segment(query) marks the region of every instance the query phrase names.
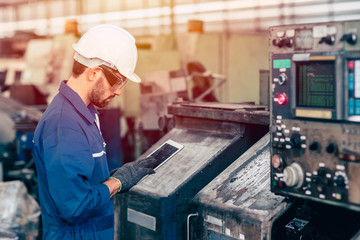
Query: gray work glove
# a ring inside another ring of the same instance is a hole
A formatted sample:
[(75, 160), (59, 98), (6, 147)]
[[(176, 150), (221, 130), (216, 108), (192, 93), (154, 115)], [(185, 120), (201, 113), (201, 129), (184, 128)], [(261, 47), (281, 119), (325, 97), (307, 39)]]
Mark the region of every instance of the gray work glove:
[(115, 178), (119, 180), (120, 180), (122, 186), (120, 192), (124, 192), (128, 191), (131, 187), (138, 183), (144, 176), (155, 173), (156, 172), (152, 169), (156, 166), (156, 159), (151, 156), (146, 158), (137, 160), (136, 161), (124, 164), (122, 167), (115, 169), (110, 173), (111, 177)]

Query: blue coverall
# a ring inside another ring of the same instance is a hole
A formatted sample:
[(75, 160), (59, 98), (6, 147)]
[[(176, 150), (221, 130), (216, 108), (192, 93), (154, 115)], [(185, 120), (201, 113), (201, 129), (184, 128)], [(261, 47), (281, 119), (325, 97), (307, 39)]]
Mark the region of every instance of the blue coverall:
[(64, 239), (68, 240), (75, 239), (99, 239), (103, 240), (114, 239), (114, 210), (108, 187), (101, 183), (109, 178), (109, 171), (106, 157), (105, 144), (96, 120), (97, 111), (93, 105), (86, 106), (78, 94), (66, 85), (65, 81), (60, 84), (59, 91), (43, 115), (35, 131), (33, 151), (38, 177), (38, 184), (43, 226), (43, 240), (49, 240)]

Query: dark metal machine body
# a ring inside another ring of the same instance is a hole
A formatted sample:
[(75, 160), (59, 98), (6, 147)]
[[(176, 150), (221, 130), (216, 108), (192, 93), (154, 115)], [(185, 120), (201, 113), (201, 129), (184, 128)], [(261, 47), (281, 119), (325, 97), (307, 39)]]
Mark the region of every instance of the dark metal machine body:
[[(359, 39), (360, 21), (348, 21), (344, 22), (333, 22), (270, 27), (270, 47), (271, 131), (271, 191), (277, 194), (305, 200), (305, 205), (309, 205), (310, 212), (319, 212), (319, 216), (323, 216), (323, 221), (330, 216), (326, 212), (335, 212), (330, 218), (340, 219), (345, 216), (335, 214), (337, 207), (355, 212), (360, 212), (360, 43)], [(334, 207), (322, 212), (310, 201), (329, 205)], [(355, 228), (360, 225), (356, 218), (348, 224), (354, 224)]]
[(176, 124), (174, 128), (163, 137), (142, 156), (146, 156), (168, 139), (174, 140), (185, 147), (159, 168), (156, 173), (147, 177), (126, 194), (120, 194), (115, 197), (115, 213), (116, 239), (186, 239), (186, 222), (190, 203), (193, 197), (215, 177), (250, 147), (268, 131), (269, 112), (263, 107), (245, 104), (197, 103), (179, 103), (168, 106), (169, 114), (174, 115)]
[(206, 240), (217, 239), (221, 240), (242, 239), (250, 240), (271, 239), (271, 229), (274, 219), (285, 211), (291, 205), (286, 202), (282, 196), (278, 196), (271, 192), (269, 187), (270, 181), (270, 167), (268, 163), (270, 155), (270, 134), (267, 134), (251, 147), (195, 196), (192, 203), (193, 217), (189, 219), (189, 239), (201, 239)]

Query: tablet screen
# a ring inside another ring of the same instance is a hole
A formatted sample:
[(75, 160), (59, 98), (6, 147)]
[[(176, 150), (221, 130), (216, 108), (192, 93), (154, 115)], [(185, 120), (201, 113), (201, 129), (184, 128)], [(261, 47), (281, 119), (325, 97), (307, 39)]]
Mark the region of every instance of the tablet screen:
[(174, 146), (167, 143), (164, 143), (161, 147), (151, 154), (149, 155), (152, 156), (157, 160), (157, 163), (154, 169), (157, 169), (161, 164), (175, 153), (175, 152), (179, 150), (179, 148)]

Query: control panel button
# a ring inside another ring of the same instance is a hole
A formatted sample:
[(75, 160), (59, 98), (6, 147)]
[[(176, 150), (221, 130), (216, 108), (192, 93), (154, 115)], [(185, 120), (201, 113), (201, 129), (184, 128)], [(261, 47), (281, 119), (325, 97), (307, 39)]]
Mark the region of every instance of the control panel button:
[(320, 193), (326, 193), (326, 188), (323, 186), (320, 185), (316, 187), (317, 191)]
[(311, 182), (315, 184), (319, 183), (320, 179), (319, 180), (319, 176), (315, 175), (314, 174), (311, 178)]
[(319, 44), (325, 43), (329, 45), (333, 45), (335, 42), (335, 36), (331, 35), (325, 37), (324, 38), (323, 36), (319, 42)]
[(279, 95), (278, 93), (274, 99), (275, 102), (280, 105), (286, 105), (288, 101), (288, 97), (286, 93), (279, 93)]
[(336, 186), (341, 187), (345, 187), (345, 178), (342, 176), (338, 176), (335, 178), (335, 182)]
[(309, 149), (312, 151), (316, 151), (320, 149), (320, 144), (317, 142), (316, 141), (312, 142), (309, 146)]
[(271, 162), (272, 160), (272, 166), (276, 169), (282, 168), (283, 166), (283, 160), (281, 156), (277, 154), (274, 154), (272, 157)]
[(318, 172), (318, 176), (321, 177), (325, 177), (326, 175), (326, 169), (324, 167), (320, 167), (317, 171)]
[(340, 41), (344, 41), (348, 43), (348, 44), (355, 45), (357, 42), (357, 35), (354, 33), (347, 33), (349, 34), (344, 34), (340, 40)]
[(299, 133), (295, 133), (291, 136), (290, 141), (290, 145), (294, 148), (300, 148), (302, 143), (301, 135)]
[(282, 38), (278, 39), (273, 39), (273, 42), (272, 42), (274, 46), (276, 46), (280, 48), (285, 47), (290, 47), (288, 48), (292, 47), (294, 42), (293, 43), (293, 38)]
[(288, 78), (286, 74), (285, 73), (281, 73), (279, 77), (279, 84), (282, 85), (286, 83), (284, 82), (286, 82)]
[(330, 154), (332, 154), (336, 153), (337, 149), (337, 147), (335, 143), (329, 143), (327, 147), (326, 148), (326, 152)]
[(344, 193), (338, 192), (333, 193), (332, 195), (335, 199), (340, 201), (345, 199), (345, 197)]

